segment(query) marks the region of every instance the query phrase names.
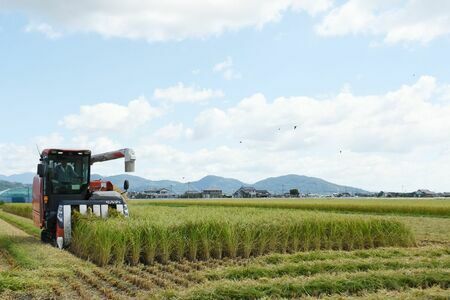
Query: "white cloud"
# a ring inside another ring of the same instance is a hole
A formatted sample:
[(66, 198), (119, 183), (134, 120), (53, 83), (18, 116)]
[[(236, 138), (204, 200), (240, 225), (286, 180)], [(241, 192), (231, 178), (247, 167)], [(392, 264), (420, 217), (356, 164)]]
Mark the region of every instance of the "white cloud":
[(39, 156), (37, 151), (36, 146), (31, 144), (27, 146), (23, 145), (19, 145), (12, 143), (0, 143), (0, 153), (2, 154), (0, 158), (0, 174), (5, 175), (9, 175), (16, 174), (24, 172), (35, 172), (37, 163), (39, 162)]
[(386, 43), (410, 42), (417, 42), (427, 43), (436, 38), (450, 33), (450, 2), (445, 0), (438, 0), (432, 1), (422, 0), (392, 1), (379, 1), (349, 0), (344, 3), (336, 7), (328, 13), (317, 27), (317, 32), (322, 35), (327, 36), (338, 36), (350, 34), (355, 34), (376, 35), (383, 36)]
[(130, 101), (127, 106), (125, 106), (113, 103), (101, 103), (93, 105), (87, 105), (81, 106), (79, 114), (72, 114), (64, 117), (60, 124), (71, 130), (80, 130), (84, 131), (91, 130), (119, 132), (127, 132), (140, 126), (146, 123), (150, 120), (160, 115), (162, 113), (158, 108), (152, 107), (144, 97), (140, 97), (135, 100)]
[[(70, 6), (57, 0), (41, 1), (26, 0), (22, 1), (3, 0), (0, 9), (5, 10), (23, 11), (30, 19), (26, 31), (38, 31), (52, 38), (59, 38), (63, 33), (80, 32), (93, 32), (106, 37), (116, 37), (154, 41), (181, 40), (189, 38), (203, 38), (220, 34), (226, 31), (235, 31), (242, 28), (253, 27), (260, 28), (268, 23), (279, 21), (287, 11), (304, 11), (318, 20), (317, 32), (324, 36), (338, 36), (350, 34), (359, 34), (381, 36), (386, 43), (417, 42), (427, 43), (432, 40), (450, 33), (450, 2), (446, 0), (392, 0), (348, 0), (339, 2), (331, 0), (280, 0), (216, 1), (196, 0), (190, 1), (172, 0), (164, 1), (144, 0), (122, 1), (84, 0), (73, 2)], [(232, 76), (229, 71), (227, 76)]]
[(95, 138), (91, 138), (87, 135), (78, 135), (73, 137), (66, 147), (75, 147), (78, 149), (87, 149), (92, 151), (92, 153), (99, 153), (111, 151), (124, 148), (124, 146), (106, 136), (102, 136)]
[(48, 37), (50, 39), (56, 39), (62, 36), (61, 32), (59, 32), (53, 29), (53, 27), (45, 23), (30, 23), (25, 27), (25, 32), (36, 32), (41, 33)]
[(217, 1), (195, 0), (191, 1), (171, 0), (164, 1), (144, 0), (122, 1), (83, 0), (67, 3), (55, 0), (43, 1), (26, 0), (22, 1), (10, 0), (4, 0), (1, 5), (3, 9), (22, 10), (33, 20), (43, 20), (52, 27), (59, 31), (76, 32), (94, 32), (106, 37), (121, 37), (133, 39), (145, 39), (150, 41), (177, 40), (188, 38), (195, 38), (216, 35), (229, 30), (235, 30), (245, 27), (260, 27), (267, 23), (279, 20), (284, 12), (290, 9), (305, 11), (311, 14), (315, 14), (330, 7), (330, 0), (279, 0)]
[(244, 140), (248, 143), (261, 143), (272, 149), (279, 149), (297, 147), (315, 147), (332, 146), (336, 149), (350, 149), (356, 152), (404, 152), (417, 146), (445, 142), (447, 133), (450, 128), (450, 120), (446, 117), (450, 112), (450, 103), (437, 103), (436, 99), (444, 99), (442, 92), (447, 90), (438, 85), (433, 77), (423, 76), (414, 85), (402, 87), (398, 90), (381, 95), (356, 96), (345, 90), (336, 96), (328, 99), (317, 99), (306, 97), (281, 97), (270, 102), (260, 93), (241, 100), (237, 105), (226, 110), (214, 108), (203, 111), (196, 119), (194, 138), (202, 138), (227, 135), (235, 140)]
[(182, 138), (190, 138), (192, 135), (192, 129), (188, 128), (184, 128), (186, 127), (181, 123), (170, 123), (162, 127), (155, 131), (156, 132), (152, 135), (159, 141), (176, 140)]
[(217, 63), (213, 68), (213, 72), (221, 73), (226, 80), (238, 79), (242, 78), (242, 75), (238, 72), (234, 70), (232, 58), (229, 55), (225, 60), (225, 61)]
[(205, 102), (211, 99), (216, 98), (220, 98), (224, 96), (223, 92), (221, 90), (203, 89), (198, 88), (193, 86), (186, 86), (182, 83), (178, 83), (177, 85), (173, 86), (163, 89), (155, 89), (154, 94), (154, 98), (174, 103), (188, 103)]
[(49, 135), (45, 136), (37, 136), (34, 140), (35, 144), (39, 147), (43, 149), (44, 148), (55, 148), (60, 147), (64, 144), (65, 140), (63, 136), (59, 133), (58, 132), (54, 132)]

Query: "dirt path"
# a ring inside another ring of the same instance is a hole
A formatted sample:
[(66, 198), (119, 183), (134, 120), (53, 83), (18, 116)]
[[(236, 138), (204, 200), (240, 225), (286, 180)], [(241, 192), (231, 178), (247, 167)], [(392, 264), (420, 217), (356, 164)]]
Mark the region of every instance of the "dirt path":
[(0, 220), (0, 236), (19, 236), (24, 237), (29, 236), (29, 235), (20, 229), (12, 225), (1, 219)]
[[(17, 236), (20, 237), (24, 237), (28, 236), (26, 233), (19, 229), (0, 219), (0, 237), (13, 237)], [(0, 272), (6, 271), (11, 269), (15, 267), (15, 263), (14, 259), (6, 249), (3, 249), (0, 245)]]

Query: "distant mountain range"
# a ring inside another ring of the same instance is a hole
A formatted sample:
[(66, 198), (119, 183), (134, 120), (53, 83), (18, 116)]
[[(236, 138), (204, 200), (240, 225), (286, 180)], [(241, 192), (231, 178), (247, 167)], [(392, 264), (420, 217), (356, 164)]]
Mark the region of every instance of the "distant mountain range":
[(16, 182), (12, 182), (8, 181), (0, 180), (0, 192), (8, 189), (17, 188), (21, 188), (27, 186), (29, 186), (28, 185)]
[(11, 175), (10, 176), (0, 175), (0, 180), (12, 182), (14, 182), (26, 184), (31, 184), (35, 175), (35, 173), (29, 172), (25, 172), (27, 173), (23, 173)]
[(236, 179), (210, 175), (206, 176), (199, 180), (188, 183), (184, 183), (176, 181), (166, 180), (153, 181), (137, 176), (122, 174), (108, 177), (103, 177), (99, 175), (92, 175), (92, 178), (97, 179), (110, 180), (114, 185), (122, 186), (125, 179), (128, 179), (130, 184), (130, 190), (137, 191), (142, 191), (162, 187), (170, 189), (176, 193), (183, 193), (188, 190), (200, 190), (216, 188), (220, 189), (227, 194), (231, 194), (242, 186), (252, 186), (258, 189), (264, 189), (270, 192), (279, 194), (283, 192), (287, 192), (291, 189), (296, 188), (302, 193), (325, 194), (329, 194), (342, 192), (355, 193), (368, 193), (365, 190), (353, 187), (338, 185), (319, 178), (296, 175), (288, 175), (276, 177), (271, 177), (252, 184), (242, 182)]
[[(129, 182), (131, 191), (142, 191), (157, 188), (167, 188), (178, 194), (183, 193), (188, 190), (199, 190), (216, 188), (221, 190), (227, 194), (231, 194), (242, 186), (252, 186), (258, 189), (265, 189), (272, 193), (278, 193), (287, 192), (291, 189), (296, 188), (302, 193), (325, 194), (329, 194), (342, 192), (355, 193), (367, 193), (367, 191), (354, 187), (338, 185), (319, 178), (291, 174), (277, 177), (271, 177), (252, 184), (242, 182), (236, 179), (210, 175), (206, 176), (199, 180), (188, 183), (184, 183), (170, 180), (158, 180), (154, 181), (141, 177), (133, 175), (123, 174), (111, 176), (104, 176), (97, 174), (91, 174), (91, 180), (99, 179), (108, 180), (121, 187), (126, 178)], [(6, 176), (0, 175), (0, 180), (30, 184), (32, 183), (33, 173), (23, 173), (21, 174)]]

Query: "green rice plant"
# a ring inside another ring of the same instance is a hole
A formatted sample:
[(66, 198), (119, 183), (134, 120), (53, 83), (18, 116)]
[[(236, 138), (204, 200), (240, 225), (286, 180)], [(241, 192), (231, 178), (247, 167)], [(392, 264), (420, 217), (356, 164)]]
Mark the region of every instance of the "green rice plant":
[(231, 258), (236, 258), (237, 256), (239, 244), (238, 237), (236, 230), (236, 228), (232, 226), (231, 227), (229, 223), (224, 223), (223, 235), (224, 241), (225, 255)]
[(179, 227), (173, 227), (171, 233), (172, 244), (173, 250), (171, 256), (172, 260), (179, 261), (183, 259), (185, 254), (186, 244), (184, 229)]
[(172, 236), (171, 232), (173, 231), (173, 228), (160, 226), (157, 231), (158, 235), (157, 234), (158, 241), (157, 254), (158, 261), (164, 264), (168, 262), (170, 258), (172, 249)]
[[(138, 264), (141, 256), (142, 242), (142, 232), (140, 227), (139, 229), (139, 226), (128, 225), (125, 231), (126, 235), (126, 239), (129, 253), (128, 254), (128, 260), (131, 265), (134, 265)], [(134, 223), (133, 221), (132, 224)]]
[(121, 230), (116, 230), (113, 239), (113, 243), (112, 252), (113, 262), (117, 265), (121, 265), (125, 262), (125, 258), (127, 253), (128, 244), (127, 231)]
[(152, 225), (150, 222), (145, 222), (143, 227), (142, 228), (142, 236), (143, 258), (145, 263), (149, 264), (153, 264), (155, 260), (156, 256), (157, 246), (158, 233), (156, 228), (153, 223)]
[(251, 224), (243, 223), (239, 225), (239, 242), (240, 240), (239, 251), (240, 255), (244, 258), (246, 258), (250, 257), (251, 253), (253, 252), (256, 232), (252, 227), (251, 229)]
[(257, 228), (254, 229), (255, 233), (255, 238), (254, 249), (253, 253), (257, 256), (265, 254), (268, 248), (272, 234), (271, 233), (267, 228), (267, 225), (262, 225)]
[(218, 222), (217, 220), (212, 220), (214, 221), (209, 222), (209, 228), (208, 228), (210, 240), (209, 242), (210, 244), (210, 254), (213, 258), (220, 259), (223, 257), (224, 245), (223, 241), (224, 233), (224, 228), (223, 223)]
[(198, 243), (199, 241), (199, 257), (200, 259), (207, 260), (211, 258), (211, 250), (213, 238), (214, 232), (213, 234), (214, 227), (210, 226), (212, 225), (210, 221), (198, 225), (199, 238)]
[(94, 242), (89, 245), (90, 251), (90, 258), (97, 264), (101, 266), (107, 265), (111, 258), (112, 248), (114, 244), (115, 230), (109, 226), (108, 222), (104, 220), (101, 220), (94, 229), (93, 234), (95, 238)]
[(192, 222), (188, 222), (185, 226), (184, 230), (185, 230), (184, 234), (188, 237), (187, 242), (187, 256), (189, 260), (195, 261), (197, 258), (198, 247), (199, 247), (200, 234), (198, 226), (194, 223)]

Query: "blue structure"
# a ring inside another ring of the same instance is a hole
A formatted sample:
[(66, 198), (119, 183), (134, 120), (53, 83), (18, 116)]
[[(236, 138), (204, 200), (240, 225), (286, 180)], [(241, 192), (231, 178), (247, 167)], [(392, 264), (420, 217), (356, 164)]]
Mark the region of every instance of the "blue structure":
[(17, 203), (27, 203), (31, 202), (31, 186), (29, 187), (24, 187), (12, 188), (2, 191), (0, 191), (0, 201), (2, 201), (6, 203), (8, 202)]

